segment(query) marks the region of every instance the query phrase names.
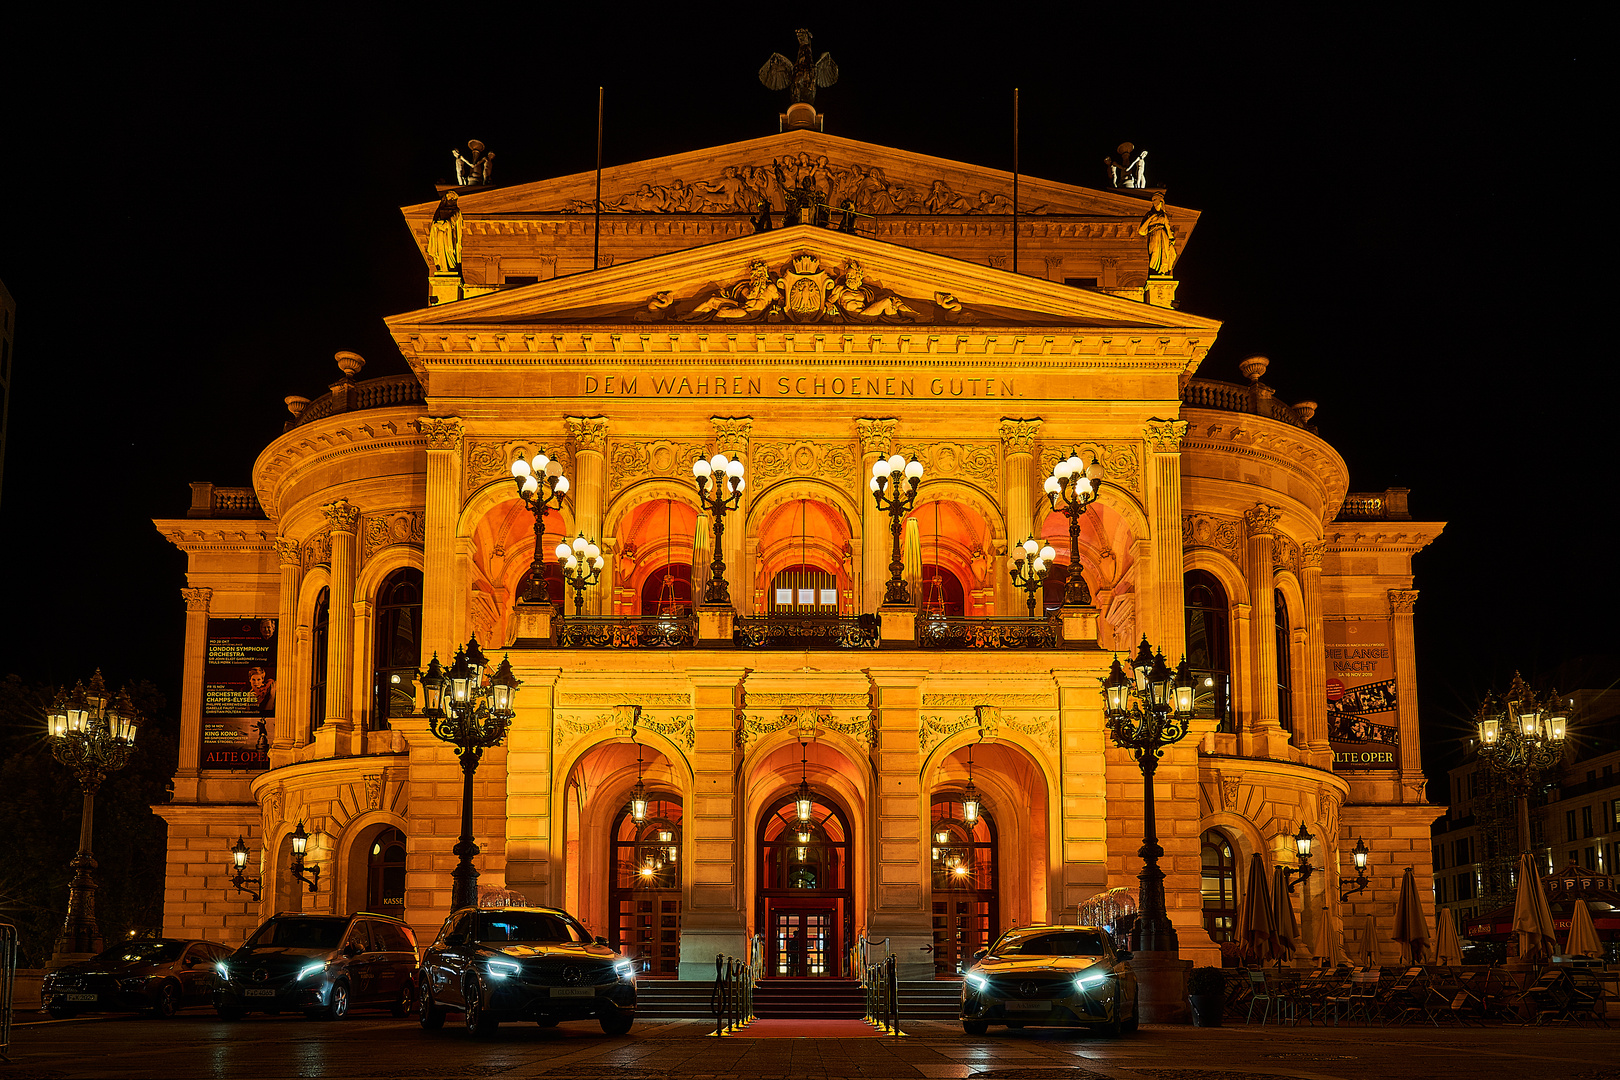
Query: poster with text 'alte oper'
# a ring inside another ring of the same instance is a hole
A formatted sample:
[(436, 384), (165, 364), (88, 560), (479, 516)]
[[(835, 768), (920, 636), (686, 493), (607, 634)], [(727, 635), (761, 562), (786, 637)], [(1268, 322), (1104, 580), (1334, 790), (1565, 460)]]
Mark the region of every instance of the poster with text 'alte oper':
[(276, 679), (277, 619), (265, 617), (209, 618), (204, 670), (200, 757), (199, 766), (205, 769), (262, 769), (268, 766), (267, 755), (258, 749), (260, 721), (274, 714), (276, 706)]
[(1336, 770), (1397, 769), (1399, 740), (1395, 672), (1389, 620), (1325, 620), (1324, 633), (1327, 672), (1326, 691), (1328, 706), (1329, 740)]

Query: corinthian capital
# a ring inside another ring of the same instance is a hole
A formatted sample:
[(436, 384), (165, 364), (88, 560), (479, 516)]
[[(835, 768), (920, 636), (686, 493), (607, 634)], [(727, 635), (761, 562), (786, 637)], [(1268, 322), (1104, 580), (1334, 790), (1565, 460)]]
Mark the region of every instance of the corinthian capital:
[(321, 508), (333, 531), (353, 532), (357, 525), (361, 510), (345, 499), (339, 499)]
[(188, 611), (208, 612), (213, 590), (206, 587), (184, 588), (180, 590)]
[(463, 420), (455, 417), (422, 417), (417, 420), (418, 431), (426, 438), (428, 451), (459, 451), (464, 429)]
[(893, 419), (863, 419), (856, 419), (857, 434), (861, 444), (863, 454), (873, 453), (886, 455), (890, 453), (897, 421)]
[(1189, 426), (1186, 421), (1151, 418), (1144, 424), (1143, 431), (1152, 451), (1159, 453), (1178, 453)]
[(1277, 508), (1258, 502), (1254, 507), (1244, 511), (1244, 519), (1250, 535), (1275, 535), (1278, 530), (1279, 513)]
[(298, 565), (301, 561), (301, 551), (300, 544), (288, 537), (279, 536), (274, 539), (275, 548), (281, 565)]
[(1039, 418), (1026, 419), (1020, 418), (1003, 418), (1000, 423), (999, 432), (1007, 453), (1012, 454), (1032, 454), (1037, 431), (1044, 421)]
[(745, 452), (750, 438), (753, 421), (751, 417), (712, 417), (711, 422), (714, 429), (717, 450), (722, 453), (740, 454)]
[(1389, 589), (1388, 596), (1391, 614), (1412, 614), (1419, 594), (1419, 590)]
[(574, 439), (579, 450), (601, 452), (605, 449), (608, 422), (606, 417), (564, 417), (569, 436)]

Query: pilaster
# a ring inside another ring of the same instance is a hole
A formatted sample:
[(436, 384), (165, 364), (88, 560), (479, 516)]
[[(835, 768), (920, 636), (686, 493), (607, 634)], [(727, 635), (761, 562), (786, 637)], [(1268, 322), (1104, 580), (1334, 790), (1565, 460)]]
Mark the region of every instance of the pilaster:
[[(602, 530), (606, 486), (604, 453), (609, 421), (603, 417), (572, 417), (564, 417), (568, 433), (575, 443), (574, 459), (576, 476), (572, 482), (576, 530), (598, 544), (606, 552)], [(601, 578), (586, 599), (587, 613), (598, 615), (607, 614), (606, 599), (610, 594), (610, 575), (605, 566)], [(605, 556), (604, 562), (611, 560), (611, 556)]]
[(275, 543), (280, 573), (278, 604), (276, 683), (278, 689), (271, 746), (273, 750), (289, 750), (297, 745), (298, 732), (303, 728), (302, 717), (305, 695), (297, 692), (297, 666), (299, 653), (297, 634), (297, 598), (303, 572), (298, 542), (285, 537), (276, 537)]
[(202, 587), (180, 589), (186, 608), (178, 767), (174, 782), (174, 802), (196, 802), (200, 760), (203, 683), (209, 611), (213, 589)]
[(346, 741), (340, 737), (353, 729), (352, 699), (354, 671), (353, 607), (355, 596), (356, 559), (356, 530), (361, 511), (347, 500), (340, 499), (321, 508), (330, 526), (331, 547), (326, 718), (319, 735), (332, 735), (340, 746)]
[(869, 488), (872, 468), (877, 461), (891, 454), (896, 423), (894, 419), (864, 419), (856, 419), (856, 428), (862, 451), (862, 470), (860, 480), (862, 496), (860, 605), (857, 613), (876, 613), (882, 605), (884, 585), (888, 578), (889, 547), (886, 514), (878, 508)]
[(427, 441), (425, 521), (424, 525), (423, 640), (430, 653), (434, 643), (459, 641), (454, 610), (465, 607), (465, 596), (456, 589), (456, 552), (455, 535), (460, 506), (459, 494), (463, 423), (459, 418), (422, 417), (416, 424)]
[[(1043, 419), (1002, 418), (999, 430), (1005, 459), (1003, 503), (1007, 525), (1007, 556), (1033, 531), (1034, 519), (1032, 500), (1032, 470), (1035, 439)], [(997, 594), (1001, 599), (995, 614), (1006, 616), (1027, 614), (1021, 591), (1014, 591), (1002, 560), (992, 560), (992, 571), (997, 581)]]
[(1142, 605), (1139, 628), (1173, 665), (1185, 654), (1185, 602), (1182, 582), (1183, 562), (1181, 504), (1180, 448), (1189, 425), (1183, 420), (1151, 418), (1143, 427), (1149, 458), (1146, 498), (1153, 549), (1154, 602)]

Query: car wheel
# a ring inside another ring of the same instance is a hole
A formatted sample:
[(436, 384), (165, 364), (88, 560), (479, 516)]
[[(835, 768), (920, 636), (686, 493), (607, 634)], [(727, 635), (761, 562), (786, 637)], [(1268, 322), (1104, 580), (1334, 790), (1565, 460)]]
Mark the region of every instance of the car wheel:
[(397, 998), (390, 1008), (391, 1015), (396, 1018), (404, 1018), (408, 1016), (414, 1004), (415, 998), (414, 989), (408, 980), (404, 984)]
[(437, 1030), (442, 1028), (445, 1021), (445, 1010), (437, 1004), (432, 994), (431, 988), (424, 978), (421, 985), (418, 1002), (419, 1010), (419, 1023), (424, 1030)]
[(972, 1036), (982, 1036), (987, 1033), (989, 1026), (988, 1022), (983, 1020), (963, 1020), (962, 1024), (965, 1034)]
[(481, 988), (474, 982), (467, 987), (463, 1014), (465, 1029), (471, 1037), (480, 1039), (492, 1036), (498, 1026), (498, 1021), (492, 1017), (483, 1006), (481, 1000)]
[(245, 1014), (245, 1010), (234, 1007), (216, 1007), (216, 1013), (222, 1019), (228, 1021), (233, 1021), (241, 1019)]
[(599, 1022), (604, 1033), (610, 1036), (618, 1036), (626, 1034), (632, 1027), (634, 1018), (632, 1014), (611, 1011), (600, 1013)]
[(536, 1022), (538, 1026), (545, 1028), (555, 1027), (559, 1022), (559, 1018), (546, 1016), (542, 1016), (537, 1018)]
[(153, 1002), (153, 1013), (157, 1016), (163, 1018), (173, 1018), (180, 1008), (182, 1003), (181, 992), (179, 986), (171, 982), (165, 982), (158, 989)]
[(68, 1019), (76, 1015), (76, 1011), (69, 1006), (53, 1004), (47, 1008), (48, 1014), (54, 1019)]

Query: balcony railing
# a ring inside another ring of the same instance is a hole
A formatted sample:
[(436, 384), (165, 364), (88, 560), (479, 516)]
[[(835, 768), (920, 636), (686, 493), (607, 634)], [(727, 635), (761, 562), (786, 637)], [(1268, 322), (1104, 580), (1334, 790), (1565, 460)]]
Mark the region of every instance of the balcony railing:
[(766, 615), (739, 618), (735, 620), (734, 641), (739, 647), (762, 648), (876, 648), (879, 638), (879, 623), (875, 616)]
[(917, 644), (923, 648), (964, 649), (1053, 648), (1061, 645), (1061, 621), (1055, 614), (1044, 619), (1016, 618), (964, 618), (925, 614), (919, 615), (917, 622)]
[(413, 374), (381, 377), (362, 381), (344, 379), (333, 385), (328, 393), (304, 405), (285, 426), (287, 430), (330, 416), (348, 412), (399, 405), (425, 405), (425, 398), (421, 385)]
[(1257, 381), (1246, 386), (1201, 378), (1188, 378), (1181, 388), (1181, 401), (1188, 406), (1259, 415), (1308, 430), (1315, 431), (1315, 426), (1311, 422), (1316, 410), (1315, 403), (1303, 402), (1295, 406), (1288, 405), (1276, 398), (1271, 388)]
[(565, 648), (663, 648), (693, 646), (697, 639), (697, 619), (692, 616), (660, 616), (646, 617), (572, 617), (561, 619), (556, 635), (557, 646)]

